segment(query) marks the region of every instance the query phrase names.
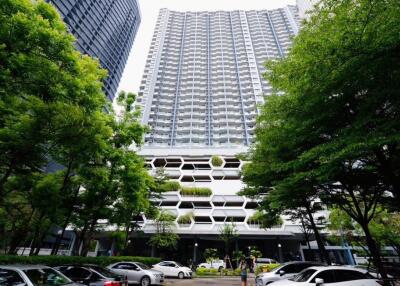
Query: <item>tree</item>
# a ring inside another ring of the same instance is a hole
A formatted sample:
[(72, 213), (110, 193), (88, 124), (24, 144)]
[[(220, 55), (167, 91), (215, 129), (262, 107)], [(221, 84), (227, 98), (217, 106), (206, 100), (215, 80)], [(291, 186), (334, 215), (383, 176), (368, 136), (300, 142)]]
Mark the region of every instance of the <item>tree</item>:
[(400, 3), (394, 0), (384, 1), (373, 0), (341, 1), (325, 0), (316, 10), (313, 16), (303, 26), (286, 58), (267, 62), (265, 76), (272, 86), (276, 95), (268, 97), (259, 118), (256, 142), (252, 155), (253, 163), (244, 171), (249, 183), (248, 191), (260, 194), (292, 189), (292, 198), (298, 195), (298, 186), (306, 186), (311, 195), (320, 197), (325, 203), (336, 206), (347, 212), (363, 229), (367, 246), (371, 252), (373, 263), (385, 279), (386, 275), (381, 262), (379, 247), (371, 235), (369, 224), (376, 214), (376, 207), (390, 193), (393, 209), (399, 209), (399, 165), (400, 140), (399, 99), (398, 95), (400, 66), (398, 33), (395, 28), (399, 25)]
[[(60, 202), (53, 200), (51, 206), (41, 204), (34, 198), (46, 191), (42, 186), (45, 181), (51, 187), (50, 181), (59, 186), (59, 190), (51, 188), (47, 195), (56, 197), (65, 190), (66, 184), (60, 184), (61, 174), (54, 176), (44, 174), (56, 150), (64, 139), (78, 138), (83, 126), (81, 120), (75, 120), (77, 116), (91, 122), (92, 116), (99, 114), (106, 104), (106, 99), (101, 89), (102, 85), (101, 81), (107, 73), (99, 67), (98, 62), (77, 52), (74, 47), (74, 40), (57, 12), (52, 6), (41, 1), (7, 0), (0, 3), (0, 139), (0, 209), (5, 210), (0, 218), (0, 237), (6, 237), (4, 232), (18, 240), (12, 240), (8, 250), (14, 253), (16, 244), (27, 240), (29, 232), (33, 233), (34, 240), (44, 236), (35, 225), (48, 225), (59, 219), (62, 212), (48, 212), (53, 207), (64, 205)], [(9, 201), (19, 211), (20, 215), (11, 222), (6, 214), (10, 206)]]
[(78, 242), (82, 243), (82, 255), (86, 254), (99, 219), (112, 220), (118, 218), (126, 222), (136, 212), (149, 210), (151, 206), (148, 189), (153, 185), (152, 179), (144, 167), (144, 161), (133, 150), (142, 143), (144, 133), (147, 129), (138, 122), (139, 111), (135, 109), (135, 94), (122, 92), (117, 99), (123, 110), (118, 118), (112, 110), (102, 89), (102, 79), (107, 75), (97, 61), (76, 51), (73, 38), (55, 8), (43, 1), (15, 0), (5, 0), (0, 2), (0, 198), (0, 238), (6, 238), (2, 244), (11, 253), (15, 253), (18, 245), (31, 243), (30, 255), (38, 254), (43, 240), (53, 227), (59, 226), (61, 233), (57, 238), (52, 253), (56, 255), (66, 227), (72, 223), (79, 233)]
[(229, 256), (230, 247), (231, 243), (236, 240), (239, 235), (238, 236), (238, 231), (235, 224), (232, 222), (230, 223), (226, 223), (220, 228), (219, 233), (219, 238), (224, 242), (225, 248), (225, 258), (224, 258), (226, 265), (227, 268), (232, 268), (232, 266), (230, 262), (230, 254)]
[(165, 211), (161, 211), (158, 215), (155, 220), (156, 229), (156, 233), (152, 235), (149, 241), (149, 244), (159, 249), (176, 249), (178, 240), (179, 240), (179, 236), (174, 232), (174, 224), (175, 216)]
[(219, 255), (217, 249), (213, 248), (208, 248), (204, 250), (204, 256), (207, 262), (210, 263), (211, 263), (211, 267), (212, 269), (212, 265), (213, 261), (217, 260)]

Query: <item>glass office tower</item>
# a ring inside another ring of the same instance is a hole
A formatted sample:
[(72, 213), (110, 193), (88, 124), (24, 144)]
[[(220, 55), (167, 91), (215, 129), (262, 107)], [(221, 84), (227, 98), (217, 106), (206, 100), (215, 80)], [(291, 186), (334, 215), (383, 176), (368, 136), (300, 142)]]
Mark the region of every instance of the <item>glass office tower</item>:
[(141, 16), (137, 0), (46, 0), (55, 6), (61, 14), (70, 31), (77, 39), (76, 46), (82, 52), (91, 56), (99, 59), (101, 66), (108, 71), (108, 76), (104, 82), (104, 89), (108, 98), (112, 101), (115, 95), (127, 60), (136, 34), (141, 20)]

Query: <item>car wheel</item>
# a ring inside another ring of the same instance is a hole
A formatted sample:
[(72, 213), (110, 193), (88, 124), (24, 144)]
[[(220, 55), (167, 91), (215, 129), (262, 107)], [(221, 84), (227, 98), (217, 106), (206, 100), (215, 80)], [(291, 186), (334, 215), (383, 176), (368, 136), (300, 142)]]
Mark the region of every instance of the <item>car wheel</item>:
[(184, 273), (183, 272), (179, 272), (178, 275), (178, 277), (179, 279), (183, 279), (184, 277)]
[(145, 276), (140, 280), (140, 285), (143, 286), (149, 286), (151, 282), (149, 277)]

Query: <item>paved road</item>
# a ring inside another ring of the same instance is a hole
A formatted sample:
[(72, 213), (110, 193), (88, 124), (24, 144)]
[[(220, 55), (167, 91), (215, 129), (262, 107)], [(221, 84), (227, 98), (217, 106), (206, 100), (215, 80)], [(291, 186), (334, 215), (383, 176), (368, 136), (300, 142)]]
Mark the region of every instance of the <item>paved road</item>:
[[(167, 278), (164, 284), (166, 286), (211, 286), (215, 285), (220, 286), (240, 286), (241, 284), (240, 277), (230, 277), (226, 278), (197, 278), (180, 280), (178, 279), (169, 279)], [(255, 282), (254, 281), (254, 277), (252, 277), (248, 279), (248, 286), (254, 286)]]

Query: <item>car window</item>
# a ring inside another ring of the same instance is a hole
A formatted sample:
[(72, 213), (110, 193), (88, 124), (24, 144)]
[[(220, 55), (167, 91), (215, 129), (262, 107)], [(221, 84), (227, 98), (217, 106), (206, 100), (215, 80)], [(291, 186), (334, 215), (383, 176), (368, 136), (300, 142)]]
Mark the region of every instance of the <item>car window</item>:
[(139, 266), (141, 269), (146, 270), (151, 268), (149, 267), (143, 263), (138, 262), (136, 263), (138, 267)]
[(159, 265), (160, 266), (167, 266), (168, 263), (164, 262), (160, 262)]
[(311, 277), (317, 270), (313, 269), (306, 269), (301, 272), (294, 277), (293, 281), (298, 282), (307, 282)]
[(75, 281), (76, 280), (88, 279), (91, 274), (91, 272), (81, 267), (68, 267), (70, 268), (65, 269), (62, 271), (66, 276)]
[(38, 286), (53, 286), (64, 285), (70, 283), (71, 283), (71, 281), (65, 277), (61, 275), (54, 270), (49, 268), (45, 268), (41, 269), (32, 269), (24, 270), (24, 272), (32, 283), (33, 285)]
[(303, 270), (312, 266), (314, 265), (307, 263), (299, 263), (301, 264), (297, 264), (297, 272), (301, 272)]
[(351, 281), (355, 280), (368, 279), (367, 275), (364, 274), (358, 271), (348, 270), (335, 270), (335, 275), (337, 283), (338, 282)]
[(334, 283), (336, 281), (335, 278), (334, 274), (334, 270), (324, 270), (316, 274), (314, 278), (312, 279), (311, 283), (315, 283), (315, 279), (318, 278), (319, 278), (323, 279), (324, 283), (324, 284), (329, 283)]
[(135, 264), (131, 263), (127, 264), (129, 263), (120, 263), (113, 267), (119, 269), (132, 270), (136, 270), (137, 268), (137, 266)]
[(0, 269), (0, 285), (3, 286), (15, 286), (20, 285), (25, 283), (21, 276), (15, 271), (13, 270)]
[(175, 264), (174, 263), (168, 262), (168, 264), (167, 262), (165, 266), (170, 267), (175, 267)]
[[(286, 273), (285, 274), (297, 273), (300, 271), (298, 271), (296, 266), (298, 265), (294, 264), (290, 264), (288, 265), (287, 265), (281, 268), (280, 270), (282, 270)], [(279, 271), (278, 272), (279, 274)]]
[[(98, 266), (90, 266), (91, 270), (92, 269), (101, 275), (108, 278), (115, 278), (120, 276), (106, 269), (102, 267)], [(95, 274), (94, 271), (93, 274)]]

